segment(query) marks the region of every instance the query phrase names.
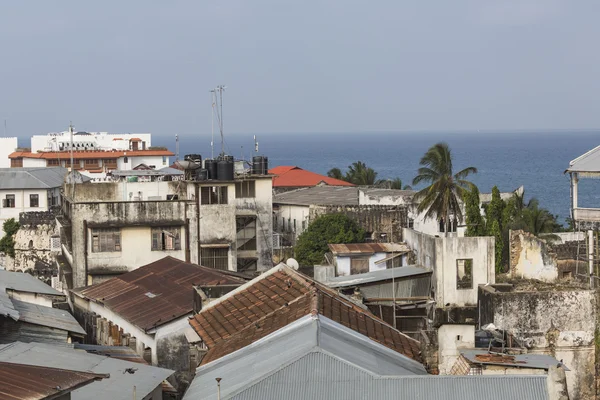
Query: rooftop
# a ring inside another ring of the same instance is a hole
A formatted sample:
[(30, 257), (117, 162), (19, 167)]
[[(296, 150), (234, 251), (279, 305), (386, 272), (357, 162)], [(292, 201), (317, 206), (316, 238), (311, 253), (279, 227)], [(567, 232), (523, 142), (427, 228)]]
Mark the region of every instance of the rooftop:
[(307, 315), (321, 315), (397, 352), (414, 360), (421, 361), (419, 343), (390, 326), (369, 312), (341, 296), (334, 290), (307, 277), (283, 264), (276, 267), (209, 304), (189, 322), (210, 349), (201, 363), (206, 364), (243, 348)]
[[(138, 398), (144, 398), (151, 393), (167, 378), (173, 374), (171, 370), (139, 364), (108, 357), (89, 354), (84, 351), (71, 349), (65, 346), (51, 345), (39, 343), (29, 343), (16, 342), (0, 346), (0, 362), (7, 362), (35, 366), (57, 368), (75, 371), (98, 374), (110, 374), (110, 379), (94, 382), (86, 386), (76, 389), (71, 395), (73, 400), (105, 398), (113, 400), (130, 400), (132, 396), (132, 389), (135, 385)], [(135, 369), (135, 373), (126, 373), (127, 369)]]
[(212, 269), (189, 263), (168, 256), (162, 259), (96, 285), (72, 290), (76, 295), (94, 302), (101, 304), (140, 328), (146, 331), (174, 320), (191, 313), (193, 309), (193, 300), (194, 286), (205, 285), (241, 285), (247, 281), (234, 273)]
[(569, 166), (565, 172), (590, 173), (594, 174), (600, 172), (600, 146), (598, 146), (569, 162)]
[(393, 253), (391, 252), (404, 253), (410, 251), (410, 248), (405, 243), (354, 243), (352, 244), (329, 244), (328, 247), (334, 255), (339, 256), (359, 255), (381, 253)]
[(58, 296), (64, 296), (64, 294), (60, 292), (29, 274), (20, 272), (13, 272), (4, 270), (0, 270), (0, 285), (6, 289), (11, 289), (16, 291)]
[(269, 174), (276, 175), (273, 180), (273, 188), (284, 187), (310, 187), (322, 184), (333, 186), (354, 186), (352, 183), (311, 172), (296, 166), (278, 166), (269, 170)]
[(0, 168), (0, 189), (49, 189), (61, 187), (68, 172), (66, 168), (58, 167), (44, 167), (40, 168)]
[(12, 303), (19, 314), (19, 321), (25, 322), (37, 325), (49, 327), (81, 335), (86, 335), (86, 333), (73, 316), (67, 311), (55, 308), (34, 304), (12, 299)]
[(76, 389), (96, 381), (109, 378), (109, 374), (98, 374), (86, 372), (73, 371), (62, 369), (27, 365), (3, 362), (0, 362), (0, 398), (8, 400), (12, 399), (17, 400), (52, 399), (69, 393)]
[(341, 276), (332, 278), (328, 281), (324, 283), (331, 287), (338, 288), (357, 286), (363, 285), (371, 283), (391, 280), (392, 278), (397, 279), (422, 275), (432, 273), (432, 271), (423, 267), (415, 266), (402, 266), (404, 267), (399, 267), (374, 271), (365, 273), (346, 276)]
[[(91, 150), (89, 151), (73, 151), (72, 155), (74, 159), (115, 159), (126, 156), (131, 157), (158, 156), (174, 156), (173, 152), (166, 150), (109, 150), (105, 151)], [(13, 159), (24, 158), (45, 159), (70, 160), (71, 156), (71, 151), (57, 151), (35, 152), (37, 153), (17, 151), (10, 154), (8, 158)]]
[(330, 186), (313, 186), (315, 187), (304, 188), (273, 195), (273, 204), (312, 205), (359, 205), (358, 187)]
[[(506, 354), (490, 353), (486, 350), (462, 350), (461, 355), (468, 361), (473, 364), (507, 366), (522, 368), (541, 369), (548, 370), (550, 367), (559, 365), (559, 361), (555, 358), (551, 356), (542, 354), (520, 354), (512, 355)], [(569, 369), (563, 366), (567, 372)]]

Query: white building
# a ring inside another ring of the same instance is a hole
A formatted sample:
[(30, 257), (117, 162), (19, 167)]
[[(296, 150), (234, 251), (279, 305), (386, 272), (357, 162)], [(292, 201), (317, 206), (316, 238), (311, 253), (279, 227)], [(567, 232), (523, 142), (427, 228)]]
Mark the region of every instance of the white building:
[(11, 166), (9, 156), (11, 153), (15, 152), (18, 147), (18, 141), (16, 137), (2, 137), (0, 140), (0, 168), (8, 168)]
[[(92, 150), (99, 151), (122, 150), (144, 150), (151, 147), (151, 133), (140, 133), (112, 134), (105, 132), (74, 132), (72, 140), (74, 151)], [(69, 131), (51, 133), (44, 135), (34, 135), (31, 139), (31, 152), (35, 153), (40, 152), (54, 152), (67, 151), (71, 149), (71, 136)]]
[(333, 263), (336, 269), (336, 276), (345, 276), (366, 273), (401, 266), (407, 265), (407, 253), (411, 250), (408, 246), (402, 243), (356, 243), (354, 244), (329, 244), (329, 248), (333, 256)]
[[(59, 167), (47, 168), (4, 168), (0, 169), (0, 227), (7, 220), (13, 218), (18, 222), (20, 213), (25, 212), (32, 212), (47, 211), (54, 206), (60, 206), (61, 202), (61, 197), (60, 192), (67, 170)], [(2, 230), (0, 237), (4, 235), (4, 231)]]

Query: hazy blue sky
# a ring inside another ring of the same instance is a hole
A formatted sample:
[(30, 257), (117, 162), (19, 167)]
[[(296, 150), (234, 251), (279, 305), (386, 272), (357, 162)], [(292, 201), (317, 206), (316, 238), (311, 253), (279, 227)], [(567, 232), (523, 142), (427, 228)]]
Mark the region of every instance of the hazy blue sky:
[(225, 130), (231, 132), (312, 132), (574, 128), (600, 128), (600, 2), (596, 0), (488, 0), (420, 1), (380, 0), (298, 1), (264, 0), (162, 1), (38, 1), (1, 1), (0, 6), (0, 121), (8, 119), (9, 134), (28, 135), (64, 129), (71, 119), (78, 129), (189, 135), (210, 132), (210, 88), (222, 83), (228, 86), (225, 96)]

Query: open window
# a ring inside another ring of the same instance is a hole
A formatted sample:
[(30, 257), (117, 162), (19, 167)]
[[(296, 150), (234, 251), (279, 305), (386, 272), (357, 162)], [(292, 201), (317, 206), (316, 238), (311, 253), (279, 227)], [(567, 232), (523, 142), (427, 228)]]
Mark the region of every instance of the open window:
[(152, 245), (151, 250), (154, 251), (177, 250), (181, 250), (180, 229), (176, 227), (158, 227), (156, 228), (152, 228)]
[(457, 259), (457, 289), (473, 289), (473, 259)]
[(205, 186), (201, 188), (201, 194), (200, 192), (201, 200), (201, 205), (228, 204), (227, 193), (227, 186)]
[(369, 272), (369, 257), (359, 256), (355, 257), (352, 257), (350, 261), (350, 271), (351, 275), (364, 273)]
[(254, 198), (255, 196), (255, 181), (251, 180), (253, 181), (240, 181), (235, 183), (236, 194), (236, 198)]

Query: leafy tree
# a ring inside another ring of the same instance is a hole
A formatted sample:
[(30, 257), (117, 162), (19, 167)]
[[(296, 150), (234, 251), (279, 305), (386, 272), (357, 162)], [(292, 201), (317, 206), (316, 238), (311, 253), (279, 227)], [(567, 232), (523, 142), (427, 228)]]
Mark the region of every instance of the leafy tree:
[(489, 230), (489, 236), (493, 236), (495, 239), (495, 267), (496, 273), (503, 273), (503, 256), (502, 258), (503, 253), (504, 243), (502, 232), (500, 228), (497, 220), (493, 220)]
[(480, 205), (479, 191), (477, 187), (473, 187), (473, 189), (465, 192), (464, 196), (466, 219), (467, 228), (466, 229), (466, 236), (486, 236), (485, 221), (481, 214)]
[[(492, 197), (490, 202), (487, 206), (485, 210), (486, 217), (486, 221), (488, 226), (488, 231), (490, 231), (493, 221), (496, 221), (498, 223), (499, 229), (502, 229), (502, 221), (503, 213), (505, 205), (504, 201), (500, 198), (500, 192), (497, 186), (492, 187)], [(492, 235), (490, 232), (490, 236)]]
[(15, 254), (14, 245), (15, 247), (14, 236), (17, 232), (19, 228), (19, 223), (15, 221), (16, 220), (12, 218), (5, 221), (3, 225), (3, 229), (5, 233), (4, 237), (0, 240), (0, 251), (14, 258)]
[(365, 163), (361, 161), (353, 162), (348, 168), (348, 170), (344, 179), (345, 180), (352, 183), (356, 185), (367, 186), (374, 185), (378, 174), (372, 168), (368, 167)]
[(344, 180), (344, 177), (341, 170), (338, 168), (332, 168), (327, 172), (327, 176), (331, 178), (342, 180)]
[(415, 195), (419, 202), (418, 212), (426, 211), (425, 217), (444, 221), (447, 232), (451, 216), (453, 216), (461, 223), (463, 218), (459, 201), (463, 200), (465, 192), (472, 189), (475, 185), (465, 179), (469, 174), (478, 172), (475, 167), (468, 167), (458, 172), (453, 175), (452, 155), (447, 143), (438, 143), (431, 147), (420, 160), (421, 167), (418, 171), (418, 175), (413, 179), (413, 186), (424, 182), (430, 184)]
[(326, 214), (315, 219), (299, 237), (294, 250), (297, 259), (300, 265), (307, 266), (322, 263), (325, 253), (329, 251), (328, 244), (357, 243), (364, 242), (365, 236), (365, 231), (353, 220), (343, 214)]
[(521, 229), (541, 238), (550, 239), (555, 239), (557, 235), (553, 235), (552, 233), (560, 230), (560, 226), (557, 222), (555, 216), (553, 215), (546, 209), (539, 207), (539, 202), (536, 198), (532, 198), (523, 210), (521, 217), (512, 224), (513, 229)]
[(376, 186), (388, 189), (407, 190), (412, 190), (412, 188), (408, 185), (403, 185), (402, 179), (398, 178), (393, 178), (395, 179), (390, 179), (380, 180), (376, 182)]

